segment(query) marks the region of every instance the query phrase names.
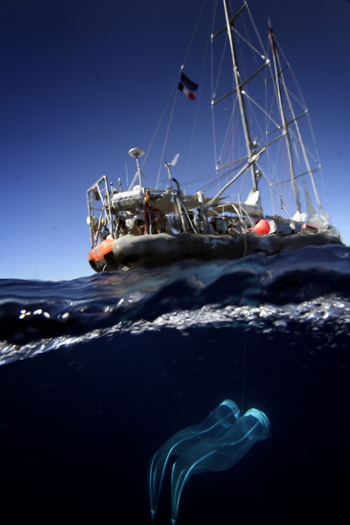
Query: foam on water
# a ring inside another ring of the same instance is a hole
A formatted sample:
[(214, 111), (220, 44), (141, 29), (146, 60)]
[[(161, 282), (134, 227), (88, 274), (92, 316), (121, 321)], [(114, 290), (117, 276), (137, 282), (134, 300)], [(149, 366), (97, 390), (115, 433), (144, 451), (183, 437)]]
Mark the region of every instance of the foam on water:
[(0, 365), (52, 350), (123, 332), (138, 334), (166, 329), (180, 330), (185, 335), (189, 329), (232, 328), (252, 329), (265, 333), (288, 330), (289, 325), (294, 322), (306, 325), (315, 332), (326, 327), (334, 334), (348, 335), (350, 316), (350, 252), (347, 247), (332, 246), (324, 248), (308, 248), (299, 252), (267, 258), (261, 255), (251, 256), (239, 261), (221, 261), (202, 265), (191, 261), (156, 270), (139, 269), (132, 272), (119, 272), (59, 283), (32, 281), (5, 281), (1, 288), (0, 315), (2, 322), (0, 330)]
[(104, 336), (125, 332), (137, 335), (150, 331), (159, 331), (166, 328), (182, 331), (185, 336), (186, 331), (193, 328), (204, 329), (212, 327), (219, 328), (234, 328), (253, 329), (265, 334), (277, 331), (284, 331), (288, 334), (288, 327), (292, 321), (302, 324), (304, 329), (309, 329), (316, 331), (326, 327), (332, 326), (331, 334), (327, 337), (329, 344), (334, 336), (350, 336), (350, 301), (333, 296), (328, 296), (294, 305), (276, 306), (269, 304), (257, 306), (227, 306), (219, 309), (216, 305), (207, 305), (195, 310), (184, 310), (167, 313), (157, 317), (154, 321), (138, 320), (133, 322), (127, 321), (122, 321), (110, 327), (92, 330), (78, 336), (65, 335), (43, 339), (22, 345), (18, 345), (5, 342), (0, 343), (0, 365), (6, 364), (16, 360), (35, 356), (42, 353), (85, 342)]

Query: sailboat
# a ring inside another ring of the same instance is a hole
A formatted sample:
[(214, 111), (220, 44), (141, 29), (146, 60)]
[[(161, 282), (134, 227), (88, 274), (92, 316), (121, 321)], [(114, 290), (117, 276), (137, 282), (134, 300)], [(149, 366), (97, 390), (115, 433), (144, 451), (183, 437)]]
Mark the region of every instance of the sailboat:
[[(340, 235), (332, 225), (323, 209), (314, 177), (321, 168), (318, 158), (312, 156), (302, 137), (303, 120), (308, 116), (306, 106), (297, 114), (292, 103), (303, 104), (287, 86), (288, 63), (284, 64), (274, 32), (269, 24), (267, 28), (269, 51), (265, 49), (246, 1), (234, 14), (229, 13), (227, 1), (223, 0), (222, 26), (211, 34), (212, 44), (222, 38), (222, 56), (229, 55), (230, 64), (227, 68), (232, 78), (230, 89), (218, 96), (218, 81), (213, 79), (211, 106), (213, 112), (220, 104), (232, 114), (225, 129), (220, 133), (221, 150), (218, 137), (214, 135), (216, 162), (214, 180), (221, 186), (216, 195), (210, 197), (201, 189), (191, 195), (182, 190), (180, 182), (171, 175), (180, 155), (176, 154), (171, 163), (164, 163), (168, 174), (166, 187), (162, 189), (144, 185), (139, 159), (146, 153), (142, 148), (131, 148), (129, 154), (136, 161), (136, 173), (128, 189), (123, 192), (120, 178), (118, 190), (104, 175), (87, 190), (88, 218), (91, 246), (87, 259), (95, 272), (167, 265), (186, 259), (205, 261), (220, 259), (238, 259), (253, 253), (263, 253), (269, 256), (306, 247), (341, 243)], [(184, 73), (182, 67), (179, 88), (190, 98), (196, 86)], [(239, 181), (245, 181), (240, 187), (251, 186), (245, 198), (230, 192)], [(241, 31), (239, 24), (245, 16), (253, 30), (255, 41), (248, 37), (246, 21)], [(264, 214), (265, 204), (271, 196), (272, 212)], [(252, 111), (257, 110), (264, 118), (264, 129)], [(235, 137), (239, 132), (243, 136), (244, 152), (240, 141)], [(242, 60), (243, 51), (248, 56), (247, 67)], [(225, 64), (222, 58), (220, 64), (220, 77)], [(272, 94), (269, 98), (265, 93), (268, 88)], [(285, 162), (282, 169), (277, 160)], [(262, 80), (263, 88), (256, 86)], [(225, 159), (228, 149), (231, 157)], [(287, 188), (287, 197), (282, 191)], [(292, 194), (294, 203), (290, 204)]]

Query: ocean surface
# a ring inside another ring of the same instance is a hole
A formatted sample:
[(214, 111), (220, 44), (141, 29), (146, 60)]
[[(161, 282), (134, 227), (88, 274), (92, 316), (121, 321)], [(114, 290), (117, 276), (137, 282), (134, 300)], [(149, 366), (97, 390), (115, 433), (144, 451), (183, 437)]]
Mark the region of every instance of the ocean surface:
[[(199, 423), (226, 398), (235, 401), (242, 414), (253, 407), (264, 412), (271, 422), (271, 436), (256, 443), (236, 465), (224, 471), (195, 474), (184, 488), (179, 507), (179, 524), (322, 523), (348, 523), (348, 502), (350, 462), (350, 336), (350, 247), (332, 246), (323, 248), (309, 247), (298, 252), (271, 257), (255, 255), (240, 260), (198, 264), (194, 260), (164, 268), (105, 273), (71, 281), (55, 282), (0, 279), (0, 392), (1, 500), (1, 522), (5, 525), (29, 520), (39, 523), (123, 523), (152, 524), (147, 487), (148, 466), (154, 453), (174, 434), (191, 425)], [(156, 524), (171, 524), (171, 461), (165, 473)]]

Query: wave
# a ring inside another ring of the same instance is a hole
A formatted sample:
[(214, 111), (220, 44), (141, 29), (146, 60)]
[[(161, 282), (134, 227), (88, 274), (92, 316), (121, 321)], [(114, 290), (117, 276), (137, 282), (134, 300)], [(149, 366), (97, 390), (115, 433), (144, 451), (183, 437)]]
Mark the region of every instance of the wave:
[(335, 318), (342, 319), (345, 327), (350, 311), (350, 248), (343, 246), (309, 247), (296, 252), (268, 257), (261, 254), (252, 255), (238, 261), (218, 261), (210, 263), (199, 263), (195, 261), (182, 262), (165, 268), (151, 269), (140, 268), (132, 271), (105, 273), (70, 281), (56, 282), (18, 280), (0, 280), (0, 363), (6, 363), (12, 360), (89, 338), (124, 330), (134, 333), (167, 327), (183, 328), (194, 326), (225, 325), (240, 322), (251, 322), (257, 319), (266, 324), (266, 329), (281, 329), (289, 319), (328, 321)]

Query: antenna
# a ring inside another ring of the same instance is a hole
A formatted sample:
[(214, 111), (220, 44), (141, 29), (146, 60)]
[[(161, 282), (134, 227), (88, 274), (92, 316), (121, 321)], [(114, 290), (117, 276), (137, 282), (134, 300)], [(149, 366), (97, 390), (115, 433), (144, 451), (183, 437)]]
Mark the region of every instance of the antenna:
[(141, 186), (142, 186), (141, 178), (141, 174), (139, 164), (139, 157), (143, 156), (145, 153), (145, 151), (143, 149), (139, 148), (133, 148), (128, 152), (130, 156), (135, 158), (137, 167), (137, 173), (136, 173), (132, 183), (131, 182), (130, 190), (133, 185), (136, 178), (138, 175), (140, 187)]

